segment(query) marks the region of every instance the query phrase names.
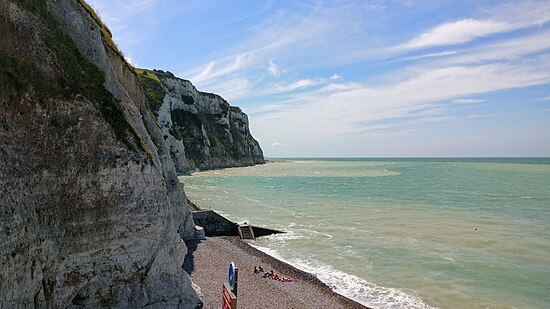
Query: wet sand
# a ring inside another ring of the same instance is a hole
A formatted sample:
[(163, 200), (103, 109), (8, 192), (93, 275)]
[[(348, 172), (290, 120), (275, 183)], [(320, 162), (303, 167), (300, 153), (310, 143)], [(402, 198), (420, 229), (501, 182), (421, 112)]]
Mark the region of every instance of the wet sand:
[[(232, 260), (239, 269), (238, 286), (238, 308), (293, 308), (297, 309), (318, 308), (362, 308), (366, 307), (334, 292), (327, 286), (312, 275), (297, 269), (262, 252), (252, 247), (237, 237), (212, 237), (202, 241), (187, 242), (188, 252), (184, 264), (184, 268), (190, 275), (194, 283), (200, 287), (205, 308), (222, 308), (222, 284), (227, 282), (228, 265)], [(262, 278), (262, 274), (253, 273), (254, 266), (262, 266), (265, 272), (272, 270), (283, 277), (296, 279), (298, 282), (283, 282), (271, 279)]]

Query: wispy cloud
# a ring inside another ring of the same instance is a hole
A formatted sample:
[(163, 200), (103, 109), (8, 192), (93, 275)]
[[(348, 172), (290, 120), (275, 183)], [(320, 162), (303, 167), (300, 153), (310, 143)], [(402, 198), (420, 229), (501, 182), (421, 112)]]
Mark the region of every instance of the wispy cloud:
[(487, 101), (484, 99), (456, 99), (452, 101), (453, 103), (462, 104), (474, 104), (481, 103)]
[(550, 21), (550, 3), (545, 0), (513, 0), (511, 1), (505, 1), (492, 9), (488, 10), (490, 15), (501, 20), (506, 20), (520, 28), (535, 26), (541, 26)]
[(443, 24), (429, 30), (414, 38), (403, 45), (402, 47), (408, 49), (413, 49), (430, 47), (444, 45), (452, 45), (467, 42), (477, 38), (483, 37), (494, 34), (510, 30), (513, 26), (504, 22), (486, 20), (486, 21), (471, 19), (465, 19)]
[(550, 49), (550, 30), (546, 30), (530, 35), (503, 40), (463, 50), (454, 57), (448, 58), (441, 64), (468, 64), (492, 61), (508, 61), (521, 58), (532, 54), (546, 51)]
[[(457, 66), (424, 71), (400, 81), (380, 87), (350, 85), (346, 88), (334, 88), (330, 85), (315, 92), (299, 93), (294, 95), (292, 102), (272, 113), (257, 115), (257, 121), (264, 123), (266, 127), (282, 127), (295, 128), (300, 126), (309, 128), (312, 134), (320, 134), (326, 137), (357, 132), (364, 132), (374, 128), (380, 129), (379, 125), (373, 126), (374, 122), (408, 117), (410, 123), (418, 123), (429, 117), (432, 122), (447, 119), (445, 115), (452, 107), (439, 103), (450, 99), (457, 103), (479, 103), (483, 100), (464, 99), (465, 96), (473, 95), (506, 89), (525, 87), (550, 83), (550, 57), (544, 56), (523, 63), (513, 64), (492, 64), (476, 66)], [(426, 112), (436, 112), (435, 116), (427, 117)], [(303, 138), (308, 133), (301, 131), (299, 135)]]
[(139, 64), (136, 62), (134, 60), (131, 54), (125, 54), (124, 57), (125, 60), (130, 64), (135, 67), (139, 67)]
[(269, 64), (267, 69), (270, 74), (275, 77), (279, 77), (281, 73), (279, 66), (278, 66), (271, 60), (270, 59)]
[[(215, 54), (209, 62), (188, 70), (181, 71), (177, 75), (193, 80), (200, 87), (213, 88), (219, 80), (232, 78), (241, 69), (250, 81), (256, 79), (266, 72), (257, 69), (268, 63), (267, 73), (278, 78), (282, 73), (281, 66), (286, 67), (294, 68), (297, 64), (301, 66), (308, 64), (308, 59), (322, 57), (329, 59), (334, 58), (334, 46), (330, 49), (330, 41), (338, 41), (351, 31), (359, 31), (359, 29), (353, 30), (354, 24), (359, 21), (355, 18), (345, 18), (351, 13), (351, 9), (343, 9), (339, 7), (328, 9), (315, 5), (304, 5), (303, 11), (281, 11), (262, 22), (247, 30), (248, 36), (238, 44), (229, 48), (229, 56), (226, 49), (218, 58)], [(272, 60), (278, 58), (277, 63)]]
[(450, 45), (454, 45), (497, 34), (535, 26), (540, 26), (550, 21), (550, 4), (546, 1), (510, 1), (502, 4), (489, 12), (488, 16), (482, 19), (466, 18), (441, 24), (434, 27), (424, 32), (396, 48), (400, 49), (418, 49), (439, 46)]
[(205, 81), (210, 81), (219, 77), (222, 77), (229, 74), (234, 73), (245, 68), (252, 62), (252, 58), (246, 54), (238, 55), (233, 57), (217, 60), (219, 61), (210, 61), (207, 65), (202, 68), (198, 69), (198, 72), (188, 77), (194, 82), (199, 84)]
[(295, 82), (290, 83), (286, 84), (279, 84), (272, 88), (271, 93), (276, 93), (287, 92), (299, 89), (316, 86), (324, 82), (323, 80), (319, 79), (313, 80), (315, 79), (303, 79)]
[(454, 55), (458, 54), (458, 52), (454, 50), (450, 51), (447, 51), (435, 53), (431, 53), (417, 56), (408, 57), (405, 59), (410, 60), (416, 60), (430, 58), (442, 57)]
[[(181, 56), (177, 63), (176, 75), (189, 79), (201, 90), (219, 93), (233, 104), (242, 105), (249, 114), (253, 133), (264, 142), (267, 149), (275, 149), (274, 145), (285, 144), (284, 150), (302, 147), (307, 140), (309, 147), (347, 139), (354, 146), (359, 138), (376, 138), (414, 134), (423, 126), (445, 124), (464, 119), (499, 118), (498, 103), (491, 95), (497, 92), (550, 84), (550, 1), (510, 0), (466, 5), (456, 1), (455, 5), (461, 5), (461, 11), (450, 13), (449, 6), (435, 2), (387, 1), (366, 4), (362, 1), (330, 2), (321, 1), (284, 3), (269, 0), (251, 7), (246, 12), (215, 22), (228, 27), (219, 33), (202, 32), (193, 39), (216, 41), (233, 38), (213, 48), (206, 50), (195, 58)], [(112, 5), (105, 15), (123, 30), (123, 16), (116, 15), (119, 5)], [(151, 9), (156, 0), (141, 0), (125, 14)], [(128, 27), (118, 35), (129, 41), (143, 38)], [(241, 28), (243, 21), (254, 21)], [(229, 30), (231, 25), (239, 25), (238, 29)], [(546, 102), (550, 100), (547, 96), (539, 100)], [(427, 19), (428, 13), (438, 18)]]

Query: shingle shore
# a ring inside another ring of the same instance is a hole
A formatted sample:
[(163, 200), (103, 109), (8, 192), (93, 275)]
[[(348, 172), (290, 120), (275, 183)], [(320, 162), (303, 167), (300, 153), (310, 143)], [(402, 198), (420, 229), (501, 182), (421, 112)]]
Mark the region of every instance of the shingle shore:
[[(366, 307), (336, 293), (314, 276), (276, 259), (252, 247), (237, 237), (213, 237), (204, 241), (187, 243), (189, 252), (185, 259), (184, 268), (191, 276), (194, 283), (200, 286), (203, 295), (204, 309), (221, 308), (222, 294), (222, 284), (227, 281), (228, 264), (233, 261), (239, 269), (238, 288), (238, 307), (250, 309), (259, 308), (293, 308), (297, 309), (340, 308), (366, 308)], [(271, 279), (262, 278), (262, 274), (255, 274), (253, 270), (254, 266), (262, 266), (265, 271), (271, 271), (284, 277), (296, 279), (298, 282), (283, 282)]]

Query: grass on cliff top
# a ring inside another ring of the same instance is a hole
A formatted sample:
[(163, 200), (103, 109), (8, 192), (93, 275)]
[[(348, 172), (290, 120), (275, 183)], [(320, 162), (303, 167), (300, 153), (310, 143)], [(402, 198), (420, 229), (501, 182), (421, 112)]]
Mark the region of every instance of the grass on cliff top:
[(144, 91), (151, 111), (156, 114), (162, 105), (164, 98), (166, 94), (164, 90), (161, 85), (159, 77), (152, 71), (141, 69), (135, 68), (134, 70), (138, 76), (139, 80), (141, 83)]
[(155, 73), (156, 72), (144, 69), (134, 68), (134, 70), (140, 78), (141, 77), (151, 79), (156, 82), (159, 83), (160, 83), (160, 79), (159, 78)]
[(151, 74), (153, 74), (160, 79), (163, 78), (169, 78), (176, 79), (175, 75), (169, 71), (165, 71), (157, 69), (150, 70), (146, 69), (138, 69), (136, 70), (146, 71)]
[(35, 59), (26, 54), (10, 55), (2, 55), (2, 73), (0, 79), (2, 90), (8, 89), (10, 93), (0, 93), (12, 108), (17, 108), (17, 104), (25, 94), (32, 90), (36, 96), (42, 100), (46, 98), (61, 98), (71, 100), (80, 94), (99, 105), (99, 110), (103, 118), (109, 123), (118, 139), (123, 141), (131, 150), (132, 146), (128, 139), (128, 131), (135, 137), (137, 145), (142, 145), (141, 139), (135, 130), (126, 119), (117, 99), (103, 87), (105, 80), (104, 72), (85, 58), (80, 52), (71, 39), (61, 28), (54, 16), (49, 12), (46, 2), (42, 0), (16, 0), (15, 2), (21, 7), (35, 14), (43, 24), (42, 30), (38, 33), (42, 38), (50, 51), (54, 54), (57, 61), (59, 73), (52, 76), (45, 76)]

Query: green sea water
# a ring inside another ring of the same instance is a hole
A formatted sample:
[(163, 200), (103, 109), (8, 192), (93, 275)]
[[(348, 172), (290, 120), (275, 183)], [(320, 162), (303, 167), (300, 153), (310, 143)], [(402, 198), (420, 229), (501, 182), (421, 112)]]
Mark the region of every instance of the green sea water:
[(190, 199), (203, 208), (212, 208), (234, 220), (284, 230), (288, 233), (260, 238), (252, 244), (262, 250), (316, 275), (339, 293), (376, 308), (550, 308), (550, 159), (314, 159), (287, 161), (252, 167), (202, 172), (180, 178)]

